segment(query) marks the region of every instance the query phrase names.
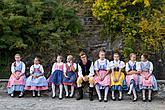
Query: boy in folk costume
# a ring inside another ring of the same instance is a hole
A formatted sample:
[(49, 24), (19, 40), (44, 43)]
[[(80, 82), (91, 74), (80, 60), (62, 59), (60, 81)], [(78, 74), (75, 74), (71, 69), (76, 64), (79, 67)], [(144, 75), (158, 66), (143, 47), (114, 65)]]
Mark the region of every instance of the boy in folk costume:
[[(72, 55), (68, 55), (67, 58), (66, 68), (66, 72), (64, 72), (64, 75), (63, 82), (66, 95), (66, 98), (70, 97), (71, 99), (73, 97), (74, 93), (75, 84), (76, 78), (76, 73), (75, 72), (77, 67), (76, 63), (73, 62), (73, 56)], [(68, 86), (71, 86), (71, 92), (69, 96)]]
[(63, 89), (63, 83), (62, 85), (63, 81), (62, 83), (63, 79), (63, 75), (65, 71), (66, 73), (66, 68), (64, 63), (62, 61), (62, 56), (57, 56), (57, 62), (54, 63), (52, 69), (52, 73), (49, 80), (50, 82), (51, 84), (52, 82), (52, 98), (54, 99), (56, 96), (56, 86), (59, 86), (60, 93), (59, 94), (59, 99), (60, 99), (64, 98), (62, 97)]
[(140, 79), (139, 83), (140, 83), (139, 85), (141, 90), (142, 90), (143, 101), (144, 101), (145, 103), (146, 99), (145, 93), (147, 89), (148, 91), (148, 101), (150, 102), (152, 101), (152, 97), (151, 94), (152, 96), (152, 91), (156, 91), (158, 90), (157, 86), (157, 82), (155, 76), (152, 74), (153, 70), (153, 66), (152, 62), (148, 61), (148, 55), (144, 54), (142, 55), (141, 55), (140, 70)]
[(127, 64), (126, 62), (126, 69), (125, 67), (126, 75), (126, 82), (127, 86), (129, 89), (128, 95), (131, 95), (132, 92), (134, 97), (133, 99), (133, 103), (135, 101), (137, 101), (136, 89), (137, 90), (138, 89), (138, 85), (139, 73), (140, 73), (139, 68), (139, 64), (140, 63), (136, 62), (136, 54), (132, 53), (130, 55), (130, 60)]
[(100, 102), (102, 101), (102, 97), (101, 94), (100, 89), (104, 89), (104, 102), (107, 102), (108, 101), (107, 97), (109, 89), (110, 81), (110, 77), (109, 70), (110, 72), (109, 62), (105, 57), (105, 52), (104, 50), (100, 50), (99, 53), (99, 59), (95, 61), (94, 67), (95, 65), (95, 71), (96, 73), (94, 79), (96, 91), (98, 95), (98, 98)]
[(14, 93), (15, 91), (19, 91), (20, 92), (19, 97), (22, 97), (23, 95), (24, 88), (25, 82), (25, 64), (21, 61), (21, 57), (20, 54), (16, 54), (15, 57), (15, 61), (16, 62), (12, 63), (11, 67), (11, 71), (12, 73), (10, 77), (8, 82), (7, 87), (8, 95), (9, 93), (11, 97), (14, 97)]
[(80, 52), (79, 57), (80, 55), (80, 62), (78, 64), (78, 74), (77, 85), (78, 95), (77, 100), (83, 99), (83, 95), (82, 84), (84, 82), (89, 82), (89, 97), (91, 102), (93, 99), (93, 95), (94, 81), (93, 82), (94, 69), (93, 62), (87, 59), (87, 55), (83, 52)]
[(32, 96), (35, 97), (35, 91), (37, 91), (37, 96), (39, 97), (41, 96), (40, 91), (45, 90), (49, 89), (48, 88), (48, 84), (45, 77), (44, 76), (44, 71), (43, 67), (40, 63), (40, 59), (41, 58), (37, 57), (34, 59), (34, 63), (30, 68), (30, 76), (27, 78), (25, 86), (25, 90), (31, 90), (32, 92)]
[(119, 95), (118, 99), (119, 101), (122, 100), (122, 85), (124, 78), (125, 77), (123, 71), (122, 73), (122, 69), (125, 67), (125, 63), (124, 62), (119, 60), (119, 54), (117, 53), (116, 52), (113, 56), (114, 60), (110, 62), (110, 66), (112, 71), (111, 76), (111, 82), (112, 96), (112, 100), (116, 100), (115, 93), (115, 91), (119, 91)]

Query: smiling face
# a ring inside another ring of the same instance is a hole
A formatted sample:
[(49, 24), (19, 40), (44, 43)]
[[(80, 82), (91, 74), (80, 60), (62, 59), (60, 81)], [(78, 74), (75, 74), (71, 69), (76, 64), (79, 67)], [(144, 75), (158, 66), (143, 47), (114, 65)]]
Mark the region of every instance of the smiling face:
[(114, 54), (113, 58), (114, 58), (115, 61), (118, 61), (119, 59), (119, 55), (118, 54)]
[(72, 55), (68, 55), (67, 58), (67, 62), (69, 63), (73, 62), (73, 56)]
[(105, 59), (105, 52), (101, 51), (99, 53), (99, 57), (101, 60)]
[(57, 63), (63, 62), (62, 61), (62, 56), (57, 56)]
[(35, 58), (34, 60), (34, 64), (39, 64), (40, 62), (39, 58)]
[(15, 61), (20, 61), (21, 60), (21, 56), (18, 54), (16, 54), (15, 57)]
[(134, 54), (133, 53), (130, 57), (131, 62), (132, 61), (136, 61), (136, 55)]

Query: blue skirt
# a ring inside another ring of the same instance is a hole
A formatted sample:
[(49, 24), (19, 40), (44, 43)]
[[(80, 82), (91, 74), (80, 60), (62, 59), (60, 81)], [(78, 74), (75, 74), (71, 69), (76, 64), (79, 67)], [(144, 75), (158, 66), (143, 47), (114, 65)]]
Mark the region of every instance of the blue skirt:
[(42, 76), (38, 78), (34, 78), (31, 76), (29, 76), (26, 81), (26, 85), (24, 86), (48, 86), (48, 84), (45, 77), (43, 76)]
[(7, 89), (8, 94), (12, 94), (14, 91), (18, 91), (23, 92), (24, 90), (24, 85), (13, 85), (12, 87), (8, 88)]
[(67, 75), (69, 77), (64, 77), (63, 80), (63, 84), (66, 85), (74, 85), (76, 80), (76, 74), (73, 72), (68, 72)]
[(51, 76), (50, 77), (49, 83), (50, 81), (50, 83), (54, 83), (54, 84), (58, 85), (62, 84), (63, 78), (63, 71), (59, 70), (55, 70)]

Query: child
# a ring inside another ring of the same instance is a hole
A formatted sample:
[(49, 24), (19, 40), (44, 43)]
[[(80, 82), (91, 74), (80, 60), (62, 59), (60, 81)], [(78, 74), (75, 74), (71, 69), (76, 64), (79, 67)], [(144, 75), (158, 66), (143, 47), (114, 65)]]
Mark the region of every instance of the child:
[[(68, 55), (67, 58), (66, 68), (66, 72), (64, 72), (64, 76), (63, 81), (64, 87), (66, 94), (66, 98), (70, 97), (71, 99), (73, 96), (74, 92), (74, 88), (76, 79), (76, 75), (75, 71), (77, 67), (76, 63), (73, 63), (73, 56), (72, 55)], [(69, 96), (68, 88), (69, 84), (71, 87), (71, 93)]]
[(40, 91), (43, 90), (47, 90), (48, 88), (48, 84), (45, 77), (44, 76), (44, 71), (43, 67), (40, 63), (40, 58), (36, 57), (35, 56), (34, 63), (35, 64), (30, 67), (30, 76), (27, 78), (25, 86), (25, 90), (32, 90), (32, 96), (35, 97), (35, 91), (37, 91), (37, 96), (39, 97), (41, 96)]
[(9, 93), (11, 97), (14, 97), (14, 91), (18, 91), (20, 92), (19, 97), (22, 97), (23, 95), (24, 88), (25, 82), (25, 64), (21, 61), (21, 57), (20, 54), (16, 54), (15, 57), (15, 61), (16, 62), (12, 63), (11, 67), (11, 71), (12, 73), (10, 77), (8, 82), (7, 87), (8, 95)]
[(62, 99), (63, 87), (62, 80), (63, 82), (63, 73), (66, 72), (66, 68), (64, 63), (62, 61), (62, 56), (57, 56), (57, 62), (53, 64), (52, 71), (52, 73), (50, 77), (50, 81), (52, 84), (52, 94), (53, 92), (52, 98), (54, 99), (56, 95), (56, 91), (55, 86), (58, 85), (60, 90), (59, 97), (60, 101)]
[(136, 54), (132, 53), (130, 55), (130, 60), (127, 64), (126, 62), (126, 68), (125, 68), (127, 76), (126, 74), (126, 82), (127, 86), (129, 89), (128, 95), (131, 95), (131, 92), (133, 92), (133, 97), (134, 95), (133, 102), (137, 101), (137, 99), (136, 90), (138, 86), (138, 82), (139, 72), (140, 74), (139, 69), (139, 65), (136, 61)]
[(104, 89), (104, 102), (107, 102), (108, 101), (107, 97), (109, 89), (110, 82), (110, 78), (109, 71), (110, 70), (109, 66), (109, 62), (106, 58), (105, 60), (105, 52), (104, 50), (100, 50), (99, 53), (99, 59), (96, 61), (95, 62), (94, 67), (95, 65), (95, 70), (96, 74), (94, 78), (96, 91), (97, 92), (99, 101), (101, 102), (102, 100), (100, 89)]
[(152, 100), (151, 93), (152, 95), (152, 90), (154, 91), (158, 89), (157, 86), (157, 82), (153, 74), (152, 75), (153, 70), (153, 66), (152, 62), (151, 62), (147, 60), (148, 56), (149, 55), (144, 54), (141, 56), (140, 69), (140, 85), (139, 85), (141, 90), (142, 90), (143, 101), (145, 102), (146, 101), (145, 92), (147, 89), (148, 91), (148, 99), (150, 103)]
[(93, 101), (93, 97), (94, 83), (93, 77), (94, 73), (94, 69), (93, 62), (90, 60), (88, 58), (86, 53), (82, 51), (79, 55), (80, 59), (78, 63), (78, 71), (77, 86), (77, 92), (78, 90), (77, 98), (75, 99), (79, 100), (83, 99), (83, 88), (82, 86), (84, 82), (89, 84), (89, 97), (90, 101)]
[(116, 100), (115, 95), (115, 91), (119, 91), (119, 95), (118, 99), (119, 101), (122, 100), (122, 83), (124, 79), (124, 77), (125, 77), (123, 72), (120, 71), (125, 67), (125, 63), (124, 62), (119, 60), (119, 55), (120, 54), (116, 53), (113, 55), (114, 61), (112, 61), (110, 62), (110, 66), (112, 70), (111, 77), (111, 83), (112, 95), (112, 99), (113, 101)]

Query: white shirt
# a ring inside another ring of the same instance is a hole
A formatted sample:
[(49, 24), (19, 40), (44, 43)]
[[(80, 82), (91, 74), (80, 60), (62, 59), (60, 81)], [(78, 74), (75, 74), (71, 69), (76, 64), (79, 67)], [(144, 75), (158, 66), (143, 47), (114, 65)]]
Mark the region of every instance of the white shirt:
[[(90, 72), (88, 76), (88, 77), (92, 77), (94, 74), (94, 69), (93, 62), (92, 62), (89, 70)], [(78, 76), (83, 77), (82, 70), (81, 66), (78, 64)]]
[[(77, 68), (77, 64), (75, 63), (73, 63), (73, 66), (76, 71)], [(65, 63), (69, 66), (72, 64), (69, 63)]]
[(31, 66), (30, 69), (30, 71), (31, 75), (34, 71), (34, 68), (40, 68), (38, 69), (42, 72), (40, 73), (44, 73), (44, 70), (42, 65), (38, 64), (35, 64)]
[(25, 73), (25, 65), (22, 61), (18, 62), (17, 61), (13, 63), (12, 62), (11, 68), (11, 72), (14, 73), (15, 72), (15, 68), (14, 64), (16, 63), (16, 66), (20, 66), (18, 65), (22, 64), (22, 68), (21, 73)]
[[(107, 65), (106, 70), (110, 70), (110, 63), (109, 60), (105, 59), (104, 60), (99, 59), (95, 61), (94, 68), (95, 70), (99, 70), (98, 63), (99, 63), (99, 65), (105, 65), (106, 64)], [(106, 64), (107, 63), (107, 64)]]
[(125, 67), (125, 63), (123, 61), (117, 60), (119, 61), (113, 60), (115, 61), (111, 61), (110, 64), (110, 68), (113, 69), (119, 67), (117, 68), (123, 69)]
[(132, 66), (136, 63), (136, 70), (139, 71), (140, 69), (140, 65), (139, 64), (141, 63), (134, 61), (136, 62), (133, 62), (130, 60), (127, 64), (126, 62), (126, 66), (125, 71), (128, 72), (131, 68), (130, 69), (128, 63)]
[[(148, 61), (144, 62), (140, 62), (140, 64), (143, 63), (145, 67), (148, 63), (149, 62), (150, 66), (149, 71), (151, 74), (153, 71), (153, 63), (149, 61)], [(141, 67), (140, 65), (140, 69), (141, 71)]]
[[(64, 72), (66, 72), (66, 65), (64, 63), (62, 62), (60, 63), (54, 63), (52, 69), (52, 73), (56, 70), (61, 70)], [(63, 65), (64, 64), (63, 69), (63, 71), (62, 68), (58, 68), (62, 66), (60, 65)], [(57, 65), (59, 66), (56, 66)], [(56, 67), (57, 67), (57, 68), (56, 69)]]

